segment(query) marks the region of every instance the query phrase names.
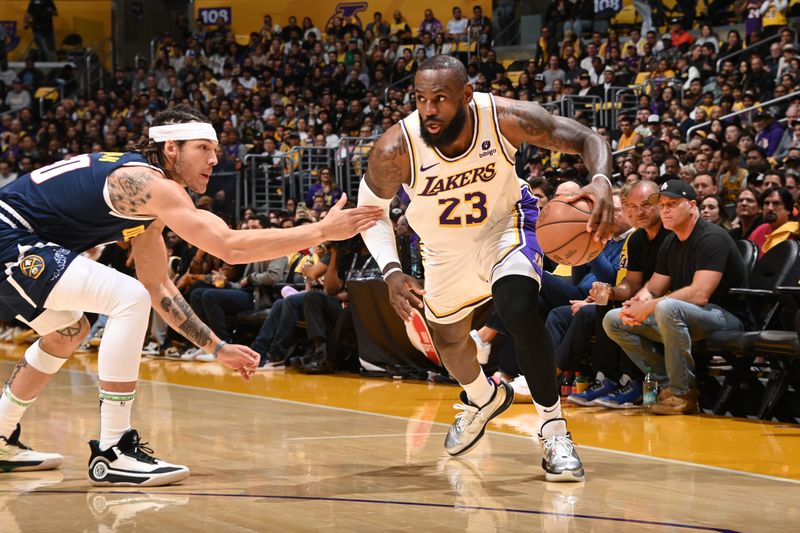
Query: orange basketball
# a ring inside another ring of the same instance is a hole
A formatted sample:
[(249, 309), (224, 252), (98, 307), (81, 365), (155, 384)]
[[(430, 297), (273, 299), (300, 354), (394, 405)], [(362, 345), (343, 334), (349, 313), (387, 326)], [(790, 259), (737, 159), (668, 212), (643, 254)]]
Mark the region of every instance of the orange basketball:
[(556, 197), (545, 205), (541, 211), (536, 226), (537, 239), (545, 255), (560, 264), (574, 266), (585, 264), (596, 258), (603, 249), (603, 242), (593, 240), (594, 234), (586, 231), (586, 225), (589, 220), (592, 209), (592, 204), (584, 199), (573, 203), (567, 203), (562, 198)]

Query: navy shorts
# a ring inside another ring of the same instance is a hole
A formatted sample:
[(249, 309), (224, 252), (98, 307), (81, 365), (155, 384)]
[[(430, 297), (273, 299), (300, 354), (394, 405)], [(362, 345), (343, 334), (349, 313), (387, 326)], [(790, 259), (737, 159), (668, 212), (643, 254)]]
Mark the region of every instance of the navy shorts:
[(0, 262), (6, 267), (0, 274), (0, 318), (7, 320), (17, 318), (30, 324), (45, 311), (44, 305), (53, 288), (77, 254), (59, 245), (47, 241), (25, 228), (17, 228), (0, 221)]

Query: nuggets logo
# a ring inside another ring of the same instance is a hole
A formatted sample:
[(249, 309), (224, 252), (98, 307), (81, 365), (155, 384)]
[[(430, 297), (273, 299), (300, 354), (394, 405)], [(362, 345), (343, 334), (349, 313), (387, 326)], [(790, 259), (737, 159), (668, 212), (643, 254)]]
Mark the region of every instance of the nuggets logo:
[(33, 279), (37, 279), (45, 271), (45, 264), (43, 258), (37, 255), (30, 255), (20, 260), (20, 268), (23, 274)]

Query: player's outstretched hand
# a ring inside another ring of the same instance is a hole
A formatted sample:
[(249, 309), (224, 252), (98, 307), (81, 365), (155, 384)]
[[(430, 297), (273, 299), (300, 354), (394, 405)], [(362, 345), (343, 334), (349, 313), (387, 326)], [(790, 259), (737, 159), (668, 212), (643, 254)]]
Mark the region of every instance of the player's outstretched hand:
[(598, 241), (606, 241), (612, 236), (614, 225), (614, 209), (611, 186), (609, 181), (604, 178), (598, 178), (582, 188), (575, 194), (566, 198), (565, 201), (571, 203), (583, 199), (590, 199), (593, 204), (593, 209), (586, 228), (586, 232), (594, 232), (594, 239)]
[(425, 292), (419, 281), (415, 278), (398, 271), (392, 273), (385, 279), (388, 287), (390, 303), (397, 313), (404, 321), (408, 321), (411, 317), (412, 307), (423, 308), (422, 300), (417, 295), (422, 296)]
[(217, 359), (225, 366), (238, 371), (246, 380), (256, 371), (260, 358), (259, 354), (248, 347), (243, 345), (231, 344), (225, 344), (219, 351)]
[(327, 215), (320, 224), (324, 225), (324, 239), (334, 241), (347, 239), (375, 225), (376, 221), (380, 219), (383, 215), (383, 209), (376, 206), (362, 206), (351, 209), (343, 209), (347, 199), (346, 194), (343, 194), (339, 200), (329, 211)]

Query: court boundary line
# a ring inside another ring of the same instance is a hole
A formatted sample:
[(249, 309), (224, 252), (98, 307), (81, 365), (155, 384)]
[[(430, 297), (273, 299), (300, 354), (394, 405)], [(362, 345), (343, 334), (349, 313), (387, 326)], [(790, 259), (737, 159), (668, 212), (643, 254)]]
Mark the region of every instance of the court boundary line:
[[(309, 406), (324, 409), (369, 415), (404, 421), (410, 420), (429, 423), (445, 427), (450, 425), (440, 422), (420, 419), (353, 409), (285, 399), (197, 386), (145, 379), (138, 379), (138, 381), (194, 390), (206, 391), (255, 399), (260, 399), (286, 403), (301, 406)], [(800, 485), (800, 480), (750, 472), (674, 459), (652, 456), (617, 450), (586, 445), (578, 445), (579, 448), (648, 460), (704, 469), (719, 472), (771, 481), (776, 481)], [(534, 440), (533, 436), (527, 436), (487, 429), (485, 433), (527, 440)], [(62, 368), (61, 371), (73, 372), (98, 377), (97, 373), (78, 369)], [(12, 365), (11, 361), (1, 360)]]

